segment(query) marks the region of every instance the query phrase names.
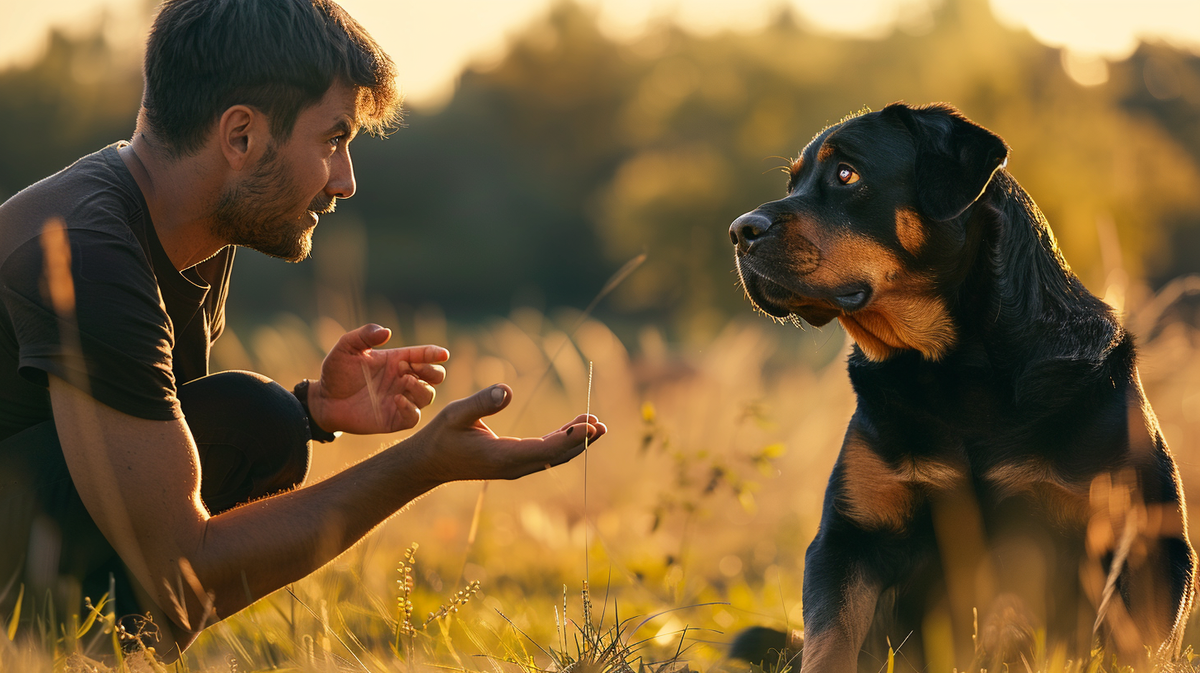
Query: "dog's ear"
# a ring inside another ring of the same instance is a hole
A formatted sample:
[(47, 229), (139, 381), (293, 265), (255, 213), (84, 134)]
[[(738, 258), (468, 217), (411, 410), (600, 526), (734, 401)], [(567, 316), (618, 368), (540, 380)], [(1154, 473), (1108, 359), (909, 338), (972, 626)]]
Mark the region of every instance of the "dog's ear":
[(1009, 148), (1000, 137), (969, 120), (953, 107), (945, 104), (937, 104), (915, 108), (899, 103), (893, 103), (882, 110), (882, 116), (897, 118), (912, 135), (916, 149), (915, 169), (917, 205), (923, 214), (936, 221), (946, 221), (961, 215), (983, 192), (995, 171), (1006, 164)]

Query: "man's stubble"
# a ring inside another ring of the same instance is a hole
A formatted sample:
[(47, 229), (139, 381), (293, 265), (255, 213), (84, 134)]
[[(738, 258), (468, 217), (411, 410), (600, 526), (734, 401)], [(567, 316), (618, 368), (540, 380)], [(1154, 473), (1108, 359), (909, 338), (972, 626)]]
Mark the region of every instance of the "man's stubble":
[[(221, 195), (213, 215), (213, 234), (230, 244), (246, 247), (291, 262), (298, 262), (308, 257), (311, 250), (313, 225), (305, 218), (297, 218), (294, 214), (297, 201), (302, 198), (289, 166), (279, 153), (275, 144), (270, 143), (256, 168), (247, 180), (227, 190)], [(308, 205), (307, 210), (319, 214), (333, 212), (336, 200), (319, 192)]]

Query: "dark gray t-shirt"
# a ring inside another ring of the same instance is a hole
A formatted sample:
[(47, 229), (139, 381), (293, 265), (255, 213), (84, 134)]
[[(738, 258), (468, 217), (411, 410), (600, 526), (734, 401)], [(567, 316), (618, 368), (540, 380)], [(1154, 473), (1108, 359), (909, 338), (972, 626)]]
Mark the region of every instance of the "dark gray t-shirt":
[[(207, 374), (209, 348), (224, 327), (224, 307), (235, 248), (223, 248), (215, 257), (182, 272), (176, 270), (159, 242), (140, 189), (119, 155), (117, 143), (83, 158), (66, 169), (31, 186), (0, 205), (0, 440), (52, 417), (47, 386), (50, 373), (88, 391), (97, 400), (121, 412), (144, 419), (170, 420), (182, 417), (176, 387)], [(43, 235), (47, 222), (55, 218), (66, 224), (75, 309), (65, 311), (51, 300), (51, 284), (61, 287), (47, 272), (47, 254), (62, 254)]]

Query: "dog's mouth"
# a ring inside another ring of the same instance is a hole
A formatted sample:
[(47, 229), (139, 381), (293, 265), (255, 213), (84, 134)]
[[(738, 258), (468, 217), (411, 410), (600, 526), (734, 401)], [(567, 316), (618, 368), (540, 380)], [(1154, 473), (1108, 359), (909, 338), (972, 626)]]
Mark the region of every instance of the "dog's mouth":
[(861, 310), (870, 302), (872, 292), (869, 283), (851, 283), (832, 289), (813, 288), (797, 279), (778, 279), (761, 271), (745, 257), (738, 255), (736, 263), (740, 279), (748, 297), (757, 308), (775, 318), (785, 318), (794, 315), (814, 326), (821, 327), (838, 317)]

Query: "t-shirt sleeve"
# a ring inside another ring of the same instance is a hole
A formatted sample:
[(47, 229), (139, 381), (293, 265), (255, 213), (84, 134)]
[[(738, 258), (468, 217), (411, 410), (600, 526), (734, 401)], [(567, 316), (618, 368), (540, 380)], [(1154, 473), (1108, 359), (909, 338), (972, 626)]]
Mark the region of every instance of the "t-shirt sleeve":
[(73, 310), (60, 299), (57, 309), (51, 298), (51, 285), (45, 270), (45, 255), (40, 239), (34, 238), (18, 247), (0, 268), (0, 298), (8, 312), (18, 344), (18, 369), (22, 377), (38, 385), (48, 386), (48, 375), (54, 375), (92, 395), (95, 399), (123, 413), (149, 420), (170, 420), (182, 418), (172, 367), (173, 331), (154, 277), (136, 240), (86, 229), (68, 229), (71, 253), (70, 274)]

